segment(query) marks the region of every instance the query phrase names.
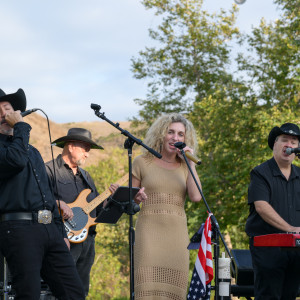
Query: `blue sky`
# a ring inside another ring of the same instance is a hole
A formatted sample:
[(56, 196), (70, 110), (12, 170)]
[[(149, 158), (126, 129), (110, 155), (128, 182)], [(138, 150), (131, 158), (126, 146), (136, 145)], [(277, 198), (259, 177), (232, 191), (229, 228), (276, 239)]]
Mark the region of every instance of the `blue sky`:
[[(130, 70), (132, 57), (137, 56), (138, 52), (153, 43), (148, 36), (148, 28), (156, 26), (157, 20), (152, 11), (146, 10), (139, 0), (88, 0), (84, 1), (74, 0), (12, 0), (0, 2), (0, 38), (1, 42), (0, 53), (0, 87), (7, 93), (15, 92), (19, 87), (23, 88), (27, 96), (28, 108), (42, 108), (51, 120), (60, 123), (99, 120), (90, 108), (91, 103), (100, 104), (107, 117), (114, 121), (124, 121), (131, 117), (136, 116), (140, 107), (134, 103), (133, 98), (144, 98), (146, 91), (146, 82), (134, 79)], [(247, 0), (243, 5), (239, 5), (240, 10), (237, 25), (244, 32), (250, 32), (253, 26), (257, 26), (262, 16), (268, 21), (277, 19), (278, 12), (272, 0)], [(222, 8), (229, 9), (235, 0), (204, 0), (203, 5), (206, 10), (213, 12)]]

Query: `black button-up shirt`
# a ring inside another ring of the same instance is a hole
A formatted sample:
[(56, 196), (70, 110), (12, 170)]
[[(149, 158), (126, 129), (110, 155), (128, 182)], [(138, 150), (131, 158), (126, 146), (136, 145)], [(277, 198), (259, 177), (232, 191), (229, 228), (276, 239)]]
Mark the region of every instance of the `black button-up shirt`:
[(51, 186), (45, 168), (43, 160), (38, 150), (29, 144), (29, 138), (31, 129), (30, 125), (24, 122), (17, 122), (14, 127), (14, 132), (13, 136), (9, 136), (0, 134), (0, 214), (12, 212), (37, 212), (38, 210), (47, 209), (54, 213), (55, 223), (62, 229), (62, 222), (58, 212)]
[[(77, 174), (74, 174), (71, 168), (66, 164), (61, 155), (57, 155), (59, 156), (54, 160), (54, 166), (52, 161), (46, 162), (46, 170), (51, 181), (55, 195), (56, 199), (61, 200), (67, 203), (73, 203), (78, 197), (81, 191), (85, 189), (90, 189), (91, 191), (86, 200), (90, 202), (99, 195), (95, 186), (94, 182), (88, 172), (80, 168), (77, 168)], [(95, 226), (91, 226), (89, 231), (90, 235), (95, 233)], [(90, 214), (91, 217), (96, 217), (96, 208)], [(101, 204), (99, 208), (102, 206)]]
[(251, 179), (248, 191), (248, 203), (250, 206), (250, 213), (247, 220), (246, 227), (246, 233), (251, 236), (283, 232), (278, 229), (265, 222), (255, 210), (254, 202), (260, 200), (267, 201), (284, 220), (291, 225), (296, 227), (300, 226), (300, 168), (292, 164), (291, 173), (289, 179), (287, 180), (280, 170), (274, 158), (271, 159), (256, 167), (251, 172)]

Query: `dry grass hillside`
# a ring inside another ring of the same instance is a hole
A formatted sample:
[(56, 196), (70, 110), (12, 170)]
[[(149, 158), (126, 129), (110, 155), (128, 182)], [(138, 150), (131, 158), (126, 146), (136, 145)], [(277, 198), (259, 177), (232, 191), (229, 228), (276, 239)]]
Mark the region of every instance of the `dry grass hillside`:
[[(69, 123), (65, 123), (61, 124), (50, 121), (51, 139), (53, 141), (63, 136), (67, 135), (68, 129), (75, 127), (81, 127), (90, 130), (92, 134), (92, 139), (104, 147), (104, 150), (91, 150), (89, 159), (87, 161), (85, 166), (93, 165), (97, 165), (99, 160), (108, 156), (111, 148), (119, 146), (122, 147), (125, 140), (125, 136), (121, 135), (120, 131), (104, 121)], [(47, 120), (42, 116), (36, 113), (34, 113), (23, 119), (32, 126), (30, 139), (30, 143), (39, 150), (45, 162), (51, 160), (51, 151)], [(54, 157), (55, 157), (62, 152), (62, 148), (52, 146)], [(121, 128), (129, 130), (130, 122), (119, 122)]]

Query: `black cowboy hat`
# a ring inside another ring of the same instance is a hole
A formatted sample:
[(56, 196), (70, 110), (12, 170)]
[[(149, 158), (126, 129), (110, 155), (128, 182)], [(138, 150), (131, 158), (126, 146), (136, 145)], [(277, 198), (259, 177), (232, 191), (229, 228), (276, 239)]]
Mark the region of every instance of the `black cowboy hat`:
[(70, 130), (69, 128), (67, 135), (60, 138), (59, 138), (53, 142), (53, 145), (55, 145), (61, 148), (63, 148), (66, 142), (79, 141), (87, 143), (91, 145), (91, 149), (105, 149), (101, 146), (96, 144), (91, 138), (92, 138), (91, 133), (89, 130), (82, 128), (71, 128)]
[(23, 113), (26, 109), (26, 97), (24, 92), (23, 89), (18, 89), (18, 91), (14, 93), (10, 94), (5, 94), (3, 90), (1, 88), (0, 91), (0, 102), (2, 102), (6, 101), (10, 103), (15, 111), (18, 110), (22, 111)]
[(300, 131), (299, 127), (295, 124), (291, 123), (286, 123), (282, 125), (281, 126), (280, 128), (276, 126), (270, 131), (268, 139), (268, 143), (269, 147), (273, 150), (273, 147), (277, 136), (284, 134), (287, 135), (296, 136), (300, 141)]

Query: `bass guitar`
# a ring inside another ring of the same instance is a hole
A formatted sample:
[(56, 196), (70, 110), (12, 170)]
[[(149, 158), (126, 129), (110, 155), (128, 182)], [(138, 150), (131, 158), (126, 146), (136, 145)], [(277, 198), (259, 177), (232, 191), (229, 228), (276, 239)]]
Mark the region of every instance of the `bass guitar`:
[[(68, 220), (64, 220), (64, 224), (67, 235), (70, 242), (75, 243), (81, 243), (87, 238), (89, 227), (100, 223), (94, 222), (96, 218), (92, 218), (89, 214), (99, 205), (103, 202), (111, 195), (111, 190), (107, 189), (102, 193), (95, 198), (91, 202), (87, 202), (86, 200), (91, 191), (90, 189), (84, 189), (78, 196), (74, 202), (67, 205), (71, 208), (74, 215), (72, 219)], [(126, 174), (115, 183), (121, 185), (128, 181), (128, 174)]]

